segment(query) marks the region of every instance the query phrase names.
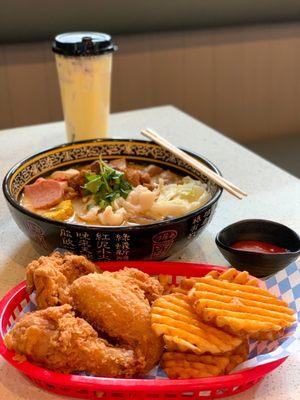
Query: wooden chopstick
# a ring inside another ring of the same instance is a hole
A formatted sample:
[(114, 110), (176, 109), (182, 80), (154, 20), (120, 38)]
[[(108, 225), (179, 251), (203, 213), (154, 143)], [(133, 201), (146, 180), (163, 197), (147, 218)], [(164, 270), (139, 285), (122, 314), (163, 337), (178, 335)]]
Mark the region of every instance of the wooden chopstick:
[(148, 128), (141, 130), (141, 134), (146, 137), (168, 150), (200, 172), (221, 187), (239, 199), (244, 198), (242, 197), (248, 194), (233, 184), (229, 181), (225, 179), (200, 162), (183, 151), (179, 149), (151, 129)]

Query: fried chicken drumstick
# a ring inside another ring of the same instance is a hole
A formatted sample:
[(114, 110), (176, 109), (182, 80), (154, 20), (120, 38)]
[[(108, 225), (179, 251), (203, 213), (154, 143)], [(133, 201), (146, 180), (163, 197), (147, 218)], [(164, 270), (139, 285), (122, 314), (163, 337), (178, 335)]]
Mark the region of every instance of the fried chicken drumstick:
[(5, 337), (5, 342), (8, 349), (14, 350), (18, 353), (26, 356), (29, 360), (49, 369), (64, 373), (79, 372), (84, 371), (98, 376), (117, 377), (128, 377), (135, 376), (140, 369), (139, 363), (132, 350), (129, 350), (111, 346), (104, 340), (98, 337), (97, 332), (85, 320), (75, 317), (70, 305), (63, 305), (29, 313), (22, 318)]

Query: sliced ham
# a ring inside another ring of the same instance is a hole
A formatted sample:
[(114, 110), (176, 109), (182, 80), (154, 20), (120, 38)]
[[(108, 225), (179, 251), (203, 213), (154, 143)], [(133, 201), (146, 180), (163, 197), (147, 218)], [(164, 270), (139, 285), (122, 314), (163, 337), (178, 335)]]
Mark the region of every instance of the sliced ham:
[(64, 189), (67, 183), (56, 181), (58, 180), (50, 179), (38, 178), (36, 182), (30, 185), (26, 185), (24, 191), (25, 195), (31, 204), (33, 208), (40, 209), (44, 209), (52, 207), (56, 205), (62, 201), (64, 194)]

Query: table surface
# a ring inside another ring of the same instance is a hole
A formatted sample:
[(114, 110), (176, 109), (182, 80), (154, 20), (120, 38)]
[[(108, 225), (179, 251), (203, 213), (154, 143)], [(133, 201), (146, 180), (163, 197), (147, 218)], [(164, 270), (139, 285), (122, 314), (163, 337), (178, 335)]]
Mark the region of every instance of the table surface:
[[(203, 262), (222, 265), (228, 265), (213, 243), (216, 233), (229, 224), (242, 219), (251, 218), (260, 218), (269, 219), (286, 224), (296, 231), (300, 232), (300, 185), (299, 180), (205, 125), (171, 106), (153, 108), (115, 114), (111, 116), (110, 136), (121, 137), (140, 137), (139, 132), (141, 128), (152, 127), (175, 144), (200, 153), (216, 164), (220, 169), (225, 177), (248, 192), (248, 197), (240, 201), (223, 192), (213, 220), (200, 237), (181, 253), (171, 258), (175, 260)], [(17, 227), (10, 216), (2, 192), (0, 198), (0, 297), (24, 278), (27, 263), (38, 256), (29, 241)], [(0, 143), (1, 181), (8, 168), (21, 159), (49, 147), (65, 142), (66, 138), (63, 122), (53, 123), (0, 131)], [(238, 396), (239, 400), (261, 399), (268, 400), (298, 400), (300, 396), (299, 378), (300, 374), (300, 354), (294, 354), (283, 365), (250, 390)], [(35, 387), (1, 359), (0, 364), (0, 399), (11, 400), (54, 400), (62, 397), (45, 392)]]

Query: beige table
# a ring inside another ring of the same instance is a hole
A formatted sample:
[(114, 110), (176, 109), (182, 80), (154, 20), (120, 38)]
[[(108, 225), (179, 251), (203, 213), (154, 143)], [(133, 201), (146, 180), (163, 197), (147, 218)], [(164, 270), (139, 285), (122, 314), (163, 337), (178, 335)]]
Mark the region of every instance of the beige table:
[[(235, 221), (246, 218), (265, 218), (284, 223), (299, 232), (300, 228), (300, 185), (299, 180), (235, 143), (203, 124), (172, 107), (168, 106), (112, 115), (110, 135), (124, 137), (137, 137), (141, 128), (150, 127), (156, 129), (175, 144), (201, 153), (216, 164), (226, 177), (247, 191), (249, 196), (241, 202), (225, 193), (223, 194), (212, 222), (199, 239), (180, 254), (172, 258), (190, 261), (206, 262), (224, 265), (227, 264), (218, 251), (214, 243), (214, 237), (221, 228)], [(26, 264), (38, 255), (33, 249), (29, 241), (19, 230), (10, 217), (2, 193), (0, 199), (0, 296), (23, 279)], [(10, 166), (19, 160), (32, 154), (65, 141), (64, 123), (53, 123), (43, 125), (0, 131), (0, 144), (1, 180)], [(294, 354), (282, 367), (275, 371), (262, 382), (243, 394), (233, 397), (241, 400), (259, 399), (270, 400), (300, 400), (300, 354)], [(0, 364), (0, 400), (54, 400), (60, 397), (45, 392), (35, 387), (1, 359)]]

